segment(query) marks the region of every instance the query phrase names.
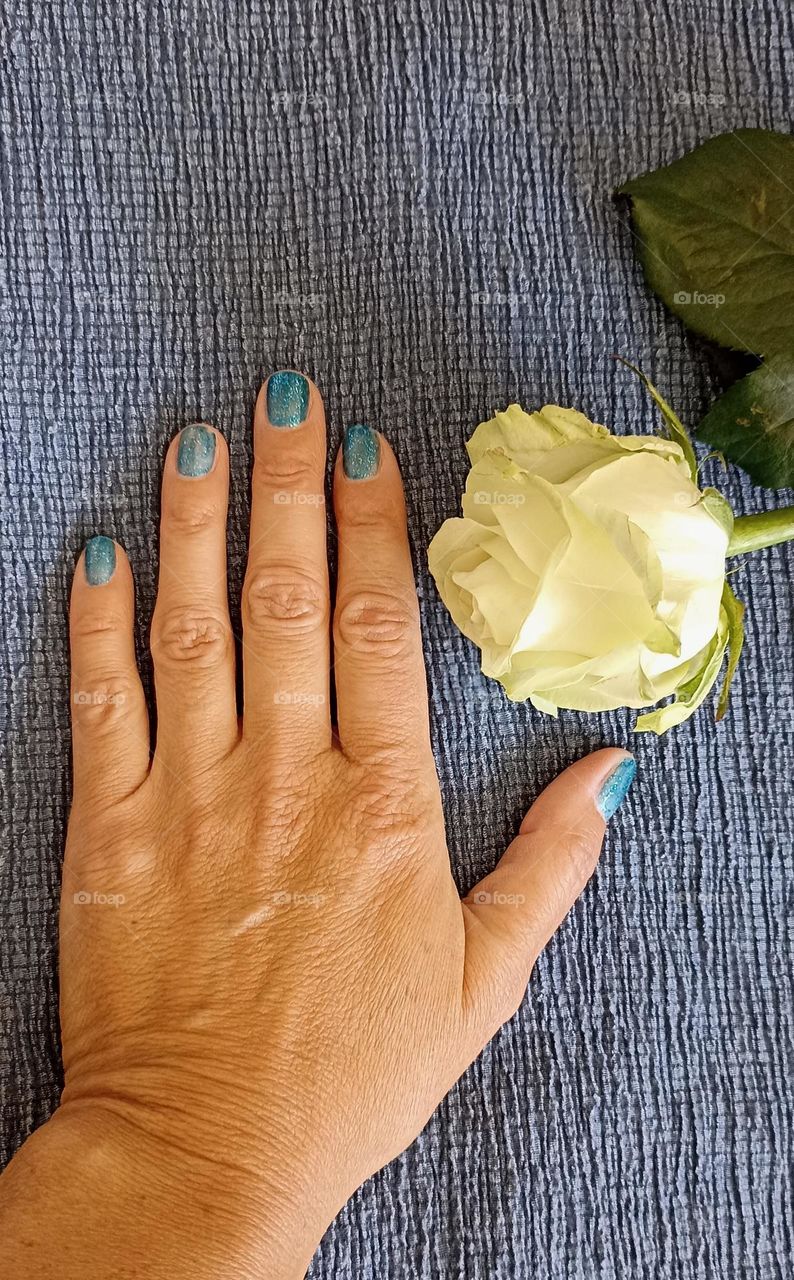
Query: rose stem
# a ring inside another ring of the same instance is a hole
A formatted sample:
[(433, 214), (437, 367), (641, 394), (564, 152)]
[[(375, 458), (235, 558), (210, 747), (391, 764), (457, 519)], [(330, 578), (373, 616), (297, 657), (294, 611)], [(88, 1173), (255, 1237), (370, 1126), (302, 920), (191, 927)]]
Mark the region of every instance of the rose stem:
[(730, 556), (750, 552), (794, 539), (794, 506), (788, 506), (777, 510), (736, 517), (727, 553)]

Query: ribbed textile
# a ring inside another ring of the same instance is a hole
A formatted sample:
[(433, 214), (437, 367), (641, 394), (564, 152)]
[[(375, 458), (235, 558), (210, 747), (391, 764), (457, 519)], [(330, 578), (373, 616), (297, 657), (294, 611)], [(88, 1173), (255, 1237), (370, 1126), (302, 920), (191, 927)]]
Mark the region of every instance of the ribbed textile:
[[(669, 161), (711, 134), (740, 126), (791, 127), (794, 60), (792, 10), (774, 0), (513, 0), (147, 2), (142, 0), (4, 0), (0, 17), (0, 451), (3, 735), (0, 876), (0, 1123), (4, 1159), (52, 1111), (59, 1093), (56, 945), (57, 903), (69, 785), (66, 605), (71, 568), (85, 538), (101, 530), (125, 544), (137, 575), (141, 656), (155, 591), (159, 473), (167, 441), (185, 422), (212, 420), (232, 446), (231, 585), (238, 594), (245, 550), (252, 403), (263, 375), (285, 366), (307, 370), (325, 392), (333, 448), (346, 421), (377, 424), (397, 449), (405, 478), (425, 634), (434, 737), (456, 878), (463, 889), (493, 865), (537, 791), (566, 763), (602, 743), (629, 744), (639, 757), (639, 780), (612, 827), (596, 878), (539, 963), (521, 1010), (447, 1098), (416, 1144), (358, 1193), (322, 1241), (312, 1280), (535, 1280), (788, 1280), (792, 1273), (792, 800), (791, 555), (771, 549), (738, 566), (733, 585), (748, 606), (747, 647), (728, 720), (716, 727), (708, 708), (661, 740), (631, 737), (631, 715), (546, 717), (508, 700), (479, 674), (476, 651), (454, 630), (426, 570), (426, 544), (444, 517), (456, 513), (467, 466), (463, 443), (477, 423), (511, 401), (571, 404), (620, 431), (647, 431), (656, 418), (641, 387), (611, 354), (637, 360), (686, 419), (694, 423), (717, 392), (706, 356), (644, 287), (625, 213), (610, 194), (626, 178)], [(784, 501), (709, 463), (705, 473), (744, 512)]]

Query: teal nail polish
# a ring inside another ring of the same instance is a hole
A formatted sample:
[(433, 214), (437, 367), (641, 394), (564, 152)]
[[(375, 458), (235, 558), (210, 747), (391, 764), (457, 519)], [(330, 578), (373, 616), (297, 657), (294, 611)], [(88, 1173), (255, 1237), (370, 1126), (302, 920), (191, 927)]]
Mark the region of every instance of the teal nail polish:
[(605, 781), (598, 795), (596, 803), (598, 809), (605, 821), (609, 820), (615, 813), (623, 801), (636, 775), (637, 769), (636, 760), (631, 756), (621, 761)]
[(215, 433), (203, 425), (197, 424), (186, 428), (180, 433), (177, 457), (177, 468), (180, 475), (188, 477), (200, 477), (205, 475), (212, 469), (216, 447)]
[(376, 432), (367, 425), (355, 424), (345, 428), (343, 440), (343, 463), (345, 475), (351, 479), (361, 480), (370, 478), (377, 473), (380, 459), (380, 441)]
[(306, 420), (309, 400), (309, 385), (307, 379), (299, 373), (284, 370), (270, 376), (267, 383), (267, 414), (270, 425), (280, 428), (294, 428), (299, 426)]
[(85, 576), (89, 585), (103, 585), (109, 582), (113, 575), (116, 565), (116, 550), (113, 540), (104, 536), (95, 536), (88, 541), (85, 548)]

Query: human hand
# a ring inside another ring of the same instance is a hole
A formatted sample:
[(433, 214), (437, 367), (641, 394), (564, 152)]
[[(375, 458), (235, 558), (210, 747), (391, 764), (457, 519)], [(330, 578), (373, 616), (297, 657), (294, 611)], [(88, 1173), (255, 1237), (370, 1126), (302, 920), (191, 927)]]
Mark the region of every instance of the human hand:
[[(249, 559), (243, 596), (242, 719), (237, 716), (234, 643), (227, 606), (225, 533), (229, 465), (225, 440), (212, 427), (188, 427), (168, 450), (163, 481), (160, 580), (151, 638), (157, 701), (156, 751), (150, 758), (150, 726), (133, 650), (133, 577), (121, 547), (95, 538), (77, 567), (71, 603), (74, 795), (65, 862), (61, 922), (61, 1007), (65, 1087), (55, 1120), (65, 1150), (86, 1149), (111, 1183), (147, 1190), (108, 1248), (108, 1270), (94, 1272), (76, 1244), (74, 1275), (114, 1275), (115, 1259), (145, 1258), (151, 1275), (301, 1276), (327, 1224), (358, 1185), (412, 1142), (448, 1089), (522, 1000), (533, 963), (595, 868), (607, 815), (632, 781), (634, 761), (622, 750), (602, 750), (566, 770), (536, 801), (498, 867), (461, 902), (451, 875), (429, 733), (424, 669), (402, 490), (396, 460), (386, 441), (365, 427), (349, 427), (333, 479), (340, 562), (331, 645), (324, 495), (326, 444), (323, 405), (317, 389), (297, 374), (276, 374), (257, 399)], [(337, 726), (332, 726), (330, 673), (333, 668)], [(165, 1215), (171, 1239), (157, 1239)]]

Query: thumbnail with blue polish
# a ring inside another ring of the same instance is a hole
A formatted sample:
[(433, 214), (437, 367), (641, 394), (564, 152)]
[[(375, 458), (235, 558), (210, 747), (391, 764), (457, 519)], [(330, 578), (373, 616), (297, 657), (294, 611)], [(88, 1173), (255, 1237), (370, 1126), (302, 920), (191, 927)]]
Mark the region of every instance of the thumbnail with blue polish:
[(608, 821), (615, 813), (625, 798), (638, 770), (634, 757), (628, 757), (621, 762), (609, 776), (604, 783), (597, 798), (597, 806), (604, 820)]

